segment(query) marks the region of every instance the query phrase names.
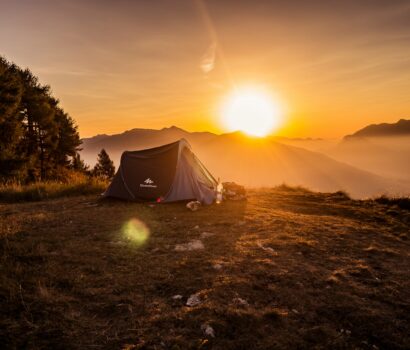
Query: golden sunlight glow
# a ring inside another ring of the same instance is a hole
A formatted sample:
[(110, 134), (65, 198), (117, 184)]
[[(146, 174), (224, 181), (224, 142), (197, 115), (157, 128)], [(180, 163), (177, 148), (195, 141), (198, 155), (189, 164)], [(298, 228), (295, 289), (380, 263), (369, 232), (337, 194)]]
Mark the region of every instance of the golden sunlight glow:
[(230, 131), (240, 130), (249, 135), (260, 137), (266, 136), (279, 127), (282, 115), (282, 111), (279, 102), (274, 99), (271, 95), (264, 91), (256, 88), (241, 88), (236, 90), (226, 98), (223, 104), (221, 113), (224, 125)]

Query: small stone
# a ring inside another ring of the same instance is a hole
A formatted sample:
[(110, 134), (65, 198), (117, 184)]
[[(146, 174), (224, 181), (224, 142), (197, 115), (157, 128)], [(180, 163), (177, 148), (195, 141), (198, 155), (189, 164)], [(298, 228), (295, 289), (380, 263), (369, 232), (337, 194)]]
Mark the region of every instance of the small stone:
[(201, 240), (193, 240), (189, 242), (184, 244), (179, 244), (175, 246), (174, 250), (177, 251), (186, 251), (201, 250), (205, 249), (205, 247)]
[(213, 267), (215, 270), (221, 270), (223, 266), (220, 264), (214, 264)]
[(197, 294), (192, 294), (188, 299), (186, 303), (187, 306), (191, 307), (199, 305), (202, 302), (200, 298)]
[(201, 234), (201, 238), (206, 238), (214, 236), (215, 234), (211, 232), (202, 232)]
[(181, 295), (175, 295), (171, 297), (173, 298), (171, 299), (176, 300), (180, 300), (184, 297)]
[(200, 208), (201, 204), (199, 201), (192, 201), (188, 203), (187, 202), (186, 207), (192, 211), (196, 211)]
[(239, 297), (235, 298), (234, 297), (233, 301), (236, 305), (245, 306), (249, 306), (248, 302), (246, 300)]
[(201, 327), (201, 329), (205, 335), (213, 338), (215, 337), (215, 332), (213, 328), (208, 324), (203, 324)]

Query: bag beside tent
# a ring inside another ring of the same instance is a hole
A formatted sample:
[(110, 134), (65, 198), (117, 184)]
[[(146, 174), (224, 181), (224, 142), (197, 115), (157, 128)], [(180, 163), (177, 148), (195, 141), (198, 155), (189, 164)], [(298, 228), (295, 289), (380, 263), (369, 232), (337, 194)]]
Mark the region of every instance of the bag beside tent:
[(127, 151), (122, 154), (119, 168), (111, 183), (105, 192), (104, 196), (136, 201), (147, 200), (155, 200), (159, 202), (169, 202), (185, 200), (197, 200), (205, 204), (210, 204), (215, 200), (217, 183), (215, 179), (193, 153), (189, 144), (184, 138), (176, 142), (154, 148), (137, 151)]

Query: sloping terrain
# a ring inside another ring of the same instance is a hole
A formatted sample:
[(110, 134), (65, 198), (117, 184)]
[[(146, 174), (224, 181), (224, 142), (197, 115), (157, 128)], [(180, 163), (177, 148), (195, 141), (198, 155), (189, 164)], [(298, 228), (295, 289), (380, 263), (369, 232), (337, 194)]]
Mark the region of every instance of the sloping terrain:
[(0, 273), (0, 341), (3, 348), (106, 349), (284, 349), (294, 348), (341, 349), (409, 349), (410, 300), (409, 241), (410, 213), (397, 207), (387, 206), (370, 201), (352, 201), (341, 193), (327, 194), (313, 193), (305, 190), (280, 187), (251, 192), (246, 202), (226, 202), (218, 206), (203, 207), (197, 212), (188, 211), (183, 203), (164, 205), (99, 200), (93, 196), (28, 203), (0, 205), (1, 256)]

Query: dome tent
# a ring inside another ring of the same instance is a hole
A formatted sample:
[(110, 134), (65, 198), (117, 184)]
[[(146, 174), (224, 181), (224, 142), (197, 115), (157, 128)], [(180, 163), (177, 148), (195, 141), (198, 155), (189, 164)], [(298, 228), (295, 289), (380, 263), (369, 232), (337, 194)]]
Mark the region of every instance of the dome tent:
[(205, 204), (210, 204), (215, 200), (217, 183), (215, 179), (193, 153), (189, 144), (184, 138), (179, 141), (154, 148), (136, 151), (127, 151), (123, 152), (118, 170), (103, 196), (136, 201), (147, 200), (155, 200), (159, 202), (169, 202), (187, 200), (197, 200)]

